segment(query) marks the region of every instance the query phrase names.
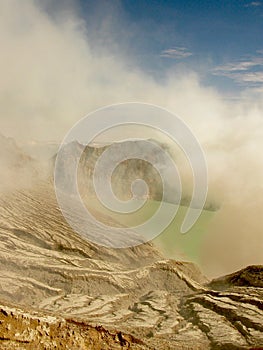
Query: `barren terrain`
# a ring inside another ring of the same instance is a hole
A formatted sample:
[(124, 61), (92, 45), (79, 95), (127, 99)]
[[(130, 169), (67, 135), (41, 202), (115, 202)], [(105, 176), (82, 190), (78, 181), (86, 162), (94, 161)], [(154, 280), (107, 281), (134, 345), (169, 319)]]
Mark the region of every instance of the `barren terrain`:
[[(36, 179), (30, 187), (19, 186), (0, 194), (0, 266), (1, 270), (0, 283), (0, 349), (164, 349), (242, 349), (263, 348), (263, 295), (262, 282), (263, 266), (255, 266), (234, 274), (211, 282), (201, 274), (197, 266), (192, 263), (167, 259), (150, 243), (127, 249), (110, 249), (91, 243), (72, 231), (64, 219), (58, 207), (51, 180)], [(92, 222), (87, 229), (95, 233), (98, 229)], [(21, 164), (15, 163), (9, 166), (20, 171)], [(13, 152), (19, 152), (16, 148)]]

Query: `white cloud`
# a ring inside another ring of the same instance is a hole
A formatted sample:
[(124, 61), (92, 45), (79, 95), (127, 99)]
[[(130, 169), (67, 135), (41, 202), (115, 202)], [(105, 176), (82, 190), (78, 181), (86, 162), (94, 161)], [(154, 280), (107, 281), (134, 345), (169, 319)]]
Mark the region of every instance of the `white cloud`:
[(193, 54), (184, 47), (175, 47), (177, 48), (173, 48), (167, 49), (162, 51), (160, 56), (162, 57), (174, 59), (182, 59), (186, 58), (193, 55)]
[(262, 6), (262, 3), (259, 1), (254, 1), (252, 2), (251, 2), (247, 4), (243, 5), (246, 7), (258, 7)]
[(231, 63), (224, 65), (219, 66), (214, 69), (214, 72), (219, 74), (222, 72), (230, 72), (228, 73), (239, 71), (247, 71), (247, 70), (256, 66), (263, 66), (263, 57), (255, 57), (250, 60), (244, 61), (240, 61), (233, 63)]
[(233, 75), (235, 80), (238, 81), (246, 83), (259, 83), (263, 84), (263, 71), (261, 72), (246, 72), (245, 74), (241, 74), (237, 73)]
[(263, 60), (262, 51), (257, 51), (258, 55), (256, 56), (250, 57), (245, 60), (242, 60), (215, 67), (212, 71), (212, 74), (219, 76), (224, 76), (231, 79), (240, 84), (249, 84), (247, 83), (256, 84), (263, 84)]

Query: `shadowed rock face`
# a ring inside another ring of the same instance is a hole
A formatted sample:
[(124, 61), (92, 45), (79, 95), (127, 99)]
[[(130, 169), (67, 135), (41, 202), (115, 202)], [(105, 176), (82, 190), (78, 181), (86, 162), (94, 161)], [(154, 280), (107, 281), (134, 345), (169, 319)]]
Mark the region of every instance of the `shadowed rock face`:
[[(0, 301), (0, 349), (165, 349), (247, 349), (263, 347), (263, 311), (262, 266), (252, 267), (209, 283), (194, 264), (165, 259), (150, 243), (127, 249), (111, 249), (98, 246), (87, 241), (72, 231), (63, 218), (57, 205), (52, 184), (38, 180), (31, 188), (20, 188), (0, 195)], [(88, 229), (96, 232), (97, 228), (91, 223)]]
[[(127, 159), (120, 163), (116, 168), (112, 175), (111, 182), (114, 192), (119, 199), (126, 200), (132, 197), (132, 192), (129, 190), (132, 182), (138, 178), (142, 179), (148, 184), (149, 190), (149, 197), (157, 200), (161, 200), (163, 191), (161, 178), (158, 172), (149, 162), (139, 159)], [(88, 146), (84, 146), (75, 141), (65, 145), (61, 151), (64, 161), (60, 168), (61, 177), (60, 180), (63, 187), (69, 188), (72, 179), (67, 172), (69, 161), (70, 163), (79, 152), (82, 152), (78, 169), (78, 177), (79, 185), (81, 189), (81, 193), (95, 194), (94, 189), (93, 180), (94, 170), (96, 163), (104, 151), (108, 149), (109, 145), (99, 146), (100, 145)], [(115, 152), (119, 154), (128, 155), (129, 151), (136, 152), (142, 152), (142, 145), (137, 141), (127, 141), (114, 144), (116, 149)], [(147, 156), (158, 164), (164, 164), (164, 157), (161, 151), (158, 154), (153, 152)], [(114, 151), (109, 156), (109, 162), (115, 164)], [(102, 175), (106, 174), (107, 166)], [(170, 201), (175, 201), (175, 198), (170, 198)], [(56, 157), (52, 158), (54, 164)]]
[(210, 283), (210, 286), (214, 288), (224, 289), (230, 286), (251, 287), (256, 287), (263, 288), (263, 270), (262, 266), (253, 265), (245, 268), (241, 270), (223, 277), (215, 279)]
[[(132, 198), (131, 184), (137, 179), (144, 180), (148, 187), (148, 198), (159, 201), (162, 200), (172, 203), (184, 205), (189, 205), (191, 201), (191, 192), (185, 188), (182, 189), (182, 197), (180, 200), (180, 189), (174, 191), (174, 183), (175, 177), (174, 170), (166, 158), (170, 155), (168, 148), (158, 142), (153, 140), (148, 140), (153, 144), (157, 145), (161, 148), (145, 151), (141, 141), (133, 140), (135, 141), (128, 141), (118, 142), (113, 144), (116, 154), (129, 155), (137, 152), (142, 153), (146, 153), (151, 162), (140, 159), (127, 159), (118, 164), (114, 170), (111, 177), (111, 182), (113, 193), (120, 199), (127, 200)], [(79, 152), (82, 152), (79, 163), (78, 170), (78, 182), (81, 194), (95, 195), (93, 180), (94, 170), (96, 163), (102, 154), (109, 149), (110, 145), (93, 145), (85, 146), (75, 141), (65, 145), (61, 150), (64, 160), (59, 169), (61, 174), (60, 180), (62, 188), (71, 188), (72, 177), (67, 172), (68, 166), (73, 160)], [(210, 202), (205, 205), (206, 210), (214, 210), (218, 209), (218, 204)], [(110, 164), (116, 164), (116, 160), (114, 156), (114, 152), (109, 152), (108, 160)], [(166, 179), (166, 193), (164, 196), (162, 177), (156, 168), (162, 171), (162, 176)], [(54, 167), (56, 156), (53, 156), (50, 167)]]

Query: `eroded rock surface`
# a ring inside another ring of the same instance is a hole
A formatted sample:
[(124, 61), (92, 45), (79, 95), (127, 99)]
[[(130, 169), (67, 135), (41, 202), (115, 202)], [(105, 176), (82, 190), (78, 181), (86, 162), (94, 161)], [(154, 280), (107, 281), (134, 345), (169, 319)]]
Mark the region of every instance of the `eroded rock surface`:
[(111, 349), (143, 349), (143, 343), (139, 340), (130, 335), (115, 330), (109, 331), (101, 326), (97, 326), (93, 327), (85, 323), (56, 316), (45, 315), (42, 313), (22, 310), (16, 307), (12, 307), (5, 305), (0, 305), (0, 330), (1, 338), (0, 349), (41, 349), (77, 349), (83, 350), (90, 349), (100, 350)]
[[(62, 218), (51, 189), (45, 184), (30, 192), (19, 191), (1, 197), (0, 212), (0, 262), (1, 266), (0, 287), (0, 297), (2, 301), (18, 304), (31, 310), (41, 310), (54, 318), (73, 319), (86, 324), (89, 330), (82, 336), (76, 325), (64, 321), (63, 330), (55, 325), (55, 341), (46, 335), (43, 341), (52, 348), (53, 340), (62, 350), (64, 345), (59, 345), (59, 337), (65, 340), (64, 332), (77, 332), (80, 340), (76, 348), (85, 349), (85, 338), (89, 339), (91, 330), (99, 343), (96, 327), (101, 326), (113, 334), (123, 333), (140, 340), (142, 344), (129, 345), (150, 349), (246, 349), (263, 346), (263, 290), (260, 286), (263, 267), (251, 267), (245, 271), (209, 284), (196, 267), (190, 263), (166, 260), (148, 243), (135, 248), (115, 250), (96, 246), (83, 239), (72, 231)], [(26, 325), (20, 326), (23, 313), (19, 313), (19, 317), (13, 319), (11, 312), (6, 319), (3, 312), (2, 317), (3, 328), (14, 322), (13, 327), (21, 330), (16, 333), (31, 335), (33, 340), (25, 343), (16, 340), (15, 333), (4, 333), (1, 337), (1, 348), (11, 349), (15, 341), (19, 343), (20, 348), (34, 347), (41, 337), (33, 338), (36, 330), (30, 322)], [(246, 281), (250, 280), (256, 283), (235, 283), (245, 272)], [(115, 340), (109, 335), (109, 342)], [(112, 342), (108, 347), (114, 349)]]
[[(101, 247), (89, 242), (72, 231), (60, 213), (51, 183), (40, 181), (31, 188), (11, 190), (0, 195), (0, 299), (2, 304), (0, 308), (0, 349), (155, 349), (160, 350), (179, 349), (242, 349), (263, 348), (263, 311), (262, 266), (252, 267), (209, 283), (194, 264), (164, 259), (158, 251), (149, 243), (132, 248), (122, 249), (112, 249)], [(90, 222), (88, 229), (95, 234), (101, 234), (96, 226)]]

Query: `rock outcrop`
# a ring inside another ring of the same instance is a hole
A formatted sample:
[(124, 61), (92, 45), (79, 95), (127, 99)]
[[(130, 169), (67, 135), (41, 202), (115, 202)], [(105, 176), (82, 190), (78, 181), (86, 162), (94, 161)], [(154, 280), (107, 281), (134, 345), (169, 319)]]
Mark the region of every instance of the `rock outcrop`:
[(71, 319), (67, 319), (57, 316), (53, 316), (39, 312), (23, 310), (14, 306), (0, 305), (0, 348), (9, 350), (18, 349), (44, 350), (53, 349), (66, 349), (70, 350), (75, 349), (92, 349), (97, 350), (116, 349), (143, 349), (143, 343), (139, 340), (130, 335), (114, 330), (110, 331), (100, 326), (91, 326), (83, 322), (79, 322)]

